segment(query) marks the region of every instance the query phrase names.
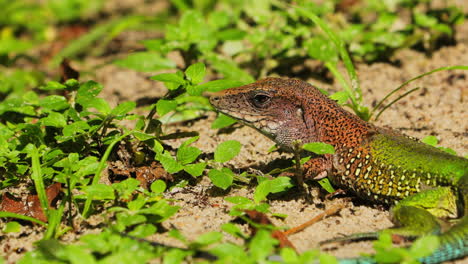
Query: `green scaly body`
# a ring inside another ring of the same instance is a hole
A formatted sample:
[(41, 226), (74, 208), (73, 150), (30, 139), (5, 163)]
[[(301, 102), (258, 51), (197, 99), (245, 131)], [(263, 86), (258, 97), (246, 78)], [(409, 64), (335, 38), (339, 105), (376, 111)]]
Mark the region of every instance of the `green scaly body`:
[(354, 191), (358, 196), (389, 204), (428, 189), (441, 186), (456, 187), (458, 182), (463, 176), (468, 174), (468, 160), (450, 154), (428, 145), (402, 135), (391, 134), (383, 131), (371, 136), (360, 145), (349, 148), (345, 147), (338, 149), (334, 159), (334, 166), (337, 171), (330, 176), (331, 180), (340, 187)]

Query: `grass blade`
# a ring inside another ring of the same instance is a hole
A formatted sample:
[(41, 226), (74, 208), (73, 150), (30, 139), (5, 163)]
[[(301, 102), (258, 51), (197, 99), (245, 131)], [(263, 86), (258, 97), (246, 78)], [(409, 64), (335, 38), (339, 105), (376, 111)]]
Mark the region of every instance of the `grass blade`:
[(380, 110), (380, 111), (377, 115), (375, 119), (375, 121), (377, 121), (381, 114), (392, 105), (403, 98), (415, 91), (419, 89), (419, 87), (416, 87), (398, 97)]
[[(454, 66), (450, 66), (438, 68), (415, 77), (407, 81), (406, 81), (398, 87), (389, 93), (375, 106), (370, 115), (372, 117), (373, 113), (379, 108), (382, 106), (382, 105), (388, 98), (408, 84), (423, 77), (431, 74), (437, 72), (445, 70), (453, 70), (457, 69), (462, 70), (468, 70), (468, 66), (460, 65), (456, 65)], [(377, 120), (380, 115), (383, 111), (382, 109), (376, 117), (375, 120)], [(391, 103), (384, 108), (386, 109), (396, 101), (392, 101), (392, 103)], [(403, 97), (398, 97), (401, 98)]]
[(10, 212), (0, 211), (0, 218), (14, 218), (22, 220), (28, 221), (39, 224), (43, 226), (47, 226), (48, 224), (42, 221), (35, 218), (23, 215)]
[(42, 208), (44, 212), (45, 217), (48, 219), (49, 215), (48, 216), (49, 210), (48, 200), (43, 180), (42, 173), (41, 165), (40, 163), (38, 150), (35, 145), (30, 145), (32, 146), (30, 156), (31, 157), (32, 169), (31, 177), (34, 183), (37, 194)]
[[(93, 185), (97, 184), (100, 178), (102, 172), (106, 165), (107, 160), (112, 150), (115, 145), (126, 137), (132, 134), (133, 132), (134, 131), (130, 131), (117, 138), (113, 141), (111, 143), (107, 148), (103, 156), (100, 161), (99, 165), (95, 174), (92, 181), (91, 185)], [(86, 201), (85, 202), (84, 208), (82, 214), (84, 218), (87, 218), (93, 197), (89, 195)]]
[[(347, 70), (351, 83), (352, 91), (349, 91), (352, 99), (353, 105), (357, 106), (362, 100), (362, 93), (360, 87), (359, 80), (353, 64), (348, 52), (347, 52), (345, 44), (328, 26), (325, 22), (316, 15), (309, 11), (301, 7), (296, 7), (296, 10), (302, 15), (308, 18), (314, 22), (318, 26), (323, 30), (334, 44), (338, 50), (341, 58)], [(346, 90), (350, 86), (344, 87)]]

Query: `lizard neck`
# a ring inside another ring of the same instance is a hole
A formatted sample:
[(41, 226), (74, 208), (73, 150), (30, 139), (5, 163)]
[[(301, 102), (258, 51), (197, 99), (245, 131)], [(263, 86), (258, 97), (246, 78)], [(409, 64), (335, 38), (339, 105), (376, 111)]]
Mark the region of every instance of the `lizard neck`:
[(304, 97), (302, 104), (304, 110), (306, 125), (309, 131), (308, 135), (314, 135), (314, 138), (308, 139), (311, 141), (318, 141), (333, 145), (336, 148), (357, 146), (370, 134), (375, 130), (374, 126), (340, 107), (336, 102), (321, 94), (317, 94), (314, 96)]

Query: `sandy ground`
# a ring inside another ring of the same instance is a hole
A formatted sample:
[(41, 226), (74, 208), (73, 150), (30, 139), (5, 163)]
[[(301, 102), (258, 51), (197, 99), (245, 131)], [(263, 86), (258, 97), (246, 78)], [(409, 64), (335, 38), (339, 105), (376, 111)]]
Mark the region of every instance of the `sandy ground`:
[[(420, 90), (389, 108), (375, 124), (383, 126), (390, 126), (412, 136), (420, 138), (430, 135), (437, 136), (442, 146), (452, 148), (463, 156), (468, 154), (468, 71), (451, 70), (431, 75), (411, 84), (406, 91), (413, 87), (420, 87)], [(439, 67), (454, 65), (468, 65), (468, 23), (459, 26), (456, 46), (445, 47), (435, 52), (431, 58), (415, 51), (405, 50), (397, 53), (394, 58), (401, 64), (375, 63), (370, 65), (358, 64), (357, 69), (361, 82), (365, 103), (370, 106), (405, 81), (420, 74)], [(226, 192), (221, 192), (212, 186), (206, 176), (195, 185), (190, 185), (182, 189), (175, 189), (165, 195), (174, 200), (176, 204), (182, 207), (178, 213), (163, 224), (167, 228), (177, 228), (190, 240), (210, 231), (219, 231), (222, 224), (232, 221), (233, 217), (228, 215), (229, 209), (232, 205), (224, 200), (224, 196), (241, 196), (252, 198), (254, 189), (250, 187), (234, 188)], [(254, 168), (267, 173), (277, 159), (287, 159), (288, 154), (267, 153), (273, 143), (253, 129), (236, 125), (234, 129), (224, 133), (209, 128), (215, 117), (215, 113), (207, 113), (207, 118), (186, 124), (166, 127), (166, 131), (183, 130), (200, 132), (200, 140), (193, 145), (210, 154), (221, 141), (233, 139), (239, 140), (243, 146), (241, 153), (227, 165), (236, 172), (240, 172)], [(289, 237), (299, 251), (316, 248), (321, 241), (342, 235), (379, 230), (391, 226), (388, 210), (366, 205), (353, 198), (338, 215), (329, 217), (300, 232)], [(114, 103), (130, 100), (143, 101), (163, 95), (165, 91), (162, 85), (148, 79), (152, 74), (143, 74), (109, 65), (98, 70), (95, 75), (86, 77), (94, 79), (104, 85), (103, 96)], [(315, 196), (312, 204), (307, 203), (301, 193), (291, 191), (270, 201), (272, 212), (289, 215), (284, 220), (273, 218), (274, 224), (279, 226), (294, 227), (321, 213), (332, 204), (344, 199), (324, 200), (317, 195), (319, 191), (315, 188), (311, 191)], [(32, 242), (40, 239), (42, 230), (36, 227), (24, 227), (22, 234), (8, 234), (0, 242), (0, 255), (6, 256), (9, 262), (14, 262), (26, 251), (32, 248)], [(372, 252), (372, 242), (359, 242), (345, 245), (333, 244), (320, 249), (339, 257), (349, 257)], [(99, 215), (90, 224), (83, 226), (79, 233), (99, 232)], [(156, 241), (173, 245), (179, 245), (177, 241), (169, 238), (165, 232), (149, 238)], [(332, 85), (309, 79), (309, 82), (332, 92), (340, 89), (337, 83)], [(72, 242), (77, 235), (64, 236), (64, 241)], [(466, 258), (454, 263), (468, 263)]]

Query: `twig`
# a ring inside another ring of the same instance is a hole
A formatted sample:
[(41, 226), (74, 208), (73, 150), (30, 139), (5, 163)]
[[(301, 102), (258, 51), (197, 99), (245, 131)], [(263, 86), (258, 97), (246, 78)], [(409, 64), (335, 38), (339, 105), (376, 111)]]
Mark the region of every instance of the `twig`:
[(334, 205), (330, 208), (321, 213), (310, 220), (298, 226), (292, 228), (283, 232), (286, 235), (290, 235), (301, 231), (328, 216), (333, 215), (337, 213), (346, 206), (345, 205), (344, 203), (340, 203)]

